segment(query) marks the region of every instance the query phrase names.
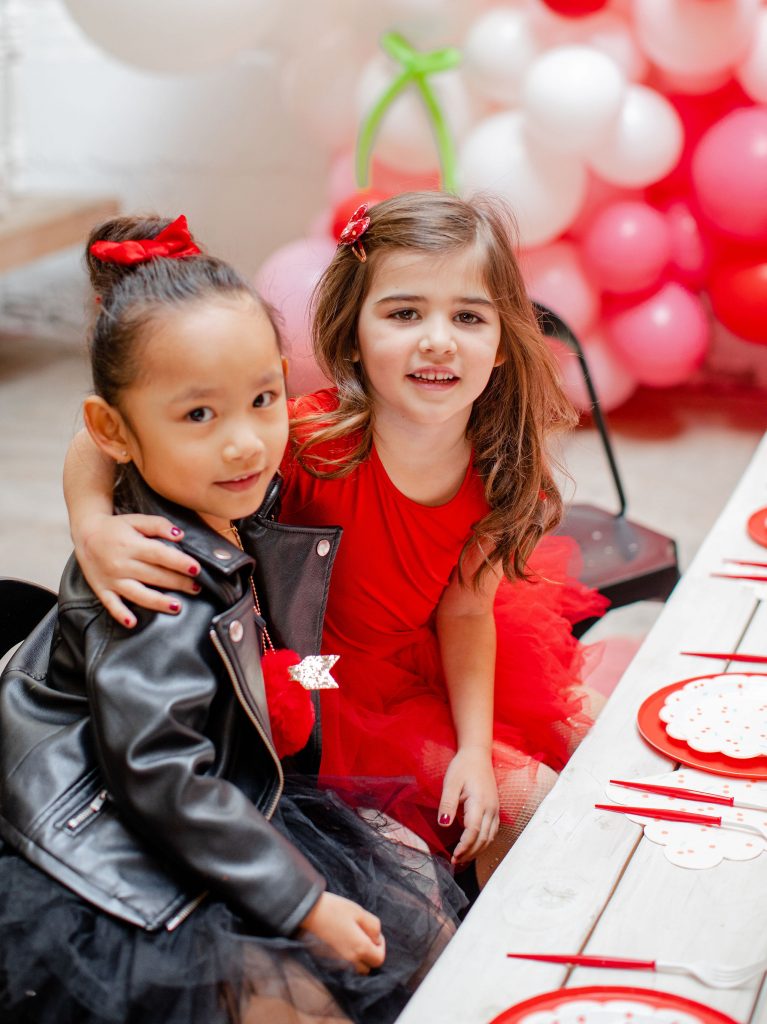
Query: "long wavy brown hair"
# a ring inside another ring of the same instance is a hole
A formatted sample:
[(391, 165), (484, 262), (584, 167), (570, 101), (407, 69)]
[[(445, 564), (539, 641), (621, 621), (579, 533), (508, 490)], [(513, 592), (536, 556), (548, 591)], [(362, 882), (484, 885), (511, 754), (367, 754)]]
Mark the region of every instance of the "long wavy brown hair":
[[(458, 570), (469, 546), (476, 540), (486, 557), (472, 578), (475, 586), (493, 563), (499, 564), (507, 579), (526, 578), (525, 564), (542, 535), (560, 523), (563, 504), (555, 479), (549, 445), (553, 434), (573, 427), (578, 417), (561, 386), (556, 362), (540, 330), (516, 259), (517, 230), (511, 211), (497, 198), (479, 197), (467, 200), (442, 192), (406, 193), (375, 204), (369, 211), (370, 225), (361, 240), (368, 258), (362, 263), (347, 244), (340, 246), (314, 292), (312, 333), (315, 355), (324, 372), (338, 389), (338, 408), (302, 417), (296, 421), (297, 455), (303, 466), (315, 476), (338, 477), (350, 473), (369, 455), (373, 439), (374, 411), (361, 362), (356, 361), (358, 316), (379, 265), (391, 252), (406, 250), (441, 256), (471, 247), (478, 255), (484, 283), (500, 317), (502, 362), (493, 369), (485, 389), (475, 401), (466, 430), (490, 510), (476, 525), (462, 552)], [(335, 460), (316, 451), (316, 446), (354, 434), (359, 441)]]

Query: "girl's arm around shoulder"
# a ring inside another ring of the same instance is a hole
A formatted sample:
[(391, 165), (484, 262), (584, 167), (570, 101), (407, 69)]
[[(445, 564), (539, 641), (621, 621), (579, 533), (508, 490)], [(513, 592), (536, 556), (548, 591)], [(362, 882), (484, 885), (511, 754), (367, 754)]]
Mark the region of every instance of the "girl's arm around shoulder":
[(476, 544), (464, 560), (462, 581), (456, 570), (437, 607), (436, 622), (440, 651), (453, 721), (456, 731), (458, 750), (446, 773), (438, 815), (439, 824), (446, 825), (453, 821), (459, 804), (463, 806), (464, 831), (454, 853), (455, 862), (471, 860), (494, 838), (498, 828), (498, 793), (492, 766), (493, 709), (496, 639), (493, 605), (500, 579), (500, 572), (492, 568), (485, 573), (478, 588), (473, 587), (472, 576), (485, 556)]
[[(291, 934), (302, 922), (324, 891), (324, 880), (308, 861), (274, 828), (241, 789), (219, 774), (227, 759), (232, 715), (211, 713), (215, 701), (233, 693), (208, 636), (215, 607), (204, 597), (184, 600), (178, 617), (143, 612), (136, 630), (121, 629), (104, 612), (85, 630), (85, 674), (98, 757), (110, 795), (128, 825), (150, 845), (162, 848), (171, 859), (190, 868), (235, 905), (279, 934)], [(262, 759), (265, 788), (275, 785), (268, 762)], [(209, 735), (211, 722), (227, 722), (216, 735)], [(262, 742), (253, 728), (254, 764), (259, 764), (255, 745)]]

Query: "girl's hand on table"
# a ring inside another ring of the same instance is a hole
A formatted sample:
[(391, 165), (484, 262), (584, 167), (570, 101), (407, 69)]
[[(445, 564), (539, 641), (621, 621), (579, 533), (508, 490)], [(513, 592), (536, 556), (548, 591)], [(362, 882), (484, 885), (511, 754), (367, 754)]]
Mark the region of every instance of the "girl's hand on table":
[(443, 783), (442, 796), (438, 812), (438, 821), (441, 826), (446, 827), (452, 823), (455, 818), (459, 805), (463, 807), (463, 832), (451, 858), (452, 864), (464, 864), (474, 859), (496, 836), (499, 825), (499, 805), (498, 792), (490, 752), (483, 748), (461, 748), (456, 754), (447, 769)]
[(162, 517), (137, 514), (91, 516), (75, 537), (75, 554), (87, 581), (110, 615), (122, 624), (133, 628), (137, 618), (124, 603), (123, 599), (150, 610), (175, 614), (181, 609), (176, 597), (155, 588), (194, 595), (201, 589), (195, 579), (201, 570), (199, 564), (182, 550), (175, 550), (156, 538), (178, 542), (184, 533), (170, 521)]
[(302, 923), (302, 929), (311, 933), (333, 949), (340, 957), (354, 966), (358, 973), (367, 974), (373, 968), (381, 966), (385, 958), (386, 949), (379, 918), (352, 901), (332, 893), (324, 892)]

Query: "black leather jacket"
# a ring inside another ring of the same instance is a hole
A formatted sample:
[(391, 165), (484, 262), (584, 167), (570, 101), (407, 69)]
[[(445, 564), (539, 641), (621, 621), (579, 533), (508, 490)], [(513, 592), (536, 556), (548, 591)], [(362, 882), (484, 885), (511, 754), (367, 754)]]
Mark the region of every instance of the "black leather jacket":
[[(202, 564), (200, 595), (182, 598), (178, 617), (137, 610), (138, 625), (130, 631), (106, 614), (72, 557), (64, 571), (58, 604), (17, 651), (3, 673), (0, 688), (0, 835), (36, 865), (97, 907), (145, 929), (172, 928), (185, 919), (209, 889), (272, 932), (290, 935), (318, 899), (325, 882), (309, 863), (269, 822), (282, 792), (283, 771), (272, 744), (260, 664), (258, 631), (249, 579), (255, 560), (211, 531), (195, 515), (163, 500), (141, 483), (135, 510), (168, 516), (186, 531), (180, 546)], [(256, 558), (256, 581), (273, 640), (302, 654), (317, 653), (331, 567), (341, 530), (284, 526), (260, 514), (239, 524), (243, 544)]]

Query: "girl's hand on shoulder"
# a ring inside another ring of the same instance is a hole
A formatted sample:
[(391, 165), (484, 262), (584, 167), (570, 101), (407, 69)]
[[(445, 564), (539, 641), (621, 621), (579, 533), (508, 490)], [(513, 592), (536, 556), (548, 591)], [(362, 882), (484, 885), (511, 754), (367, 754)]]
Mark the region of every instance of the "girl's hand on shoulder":
[(451, 858), (452, 864), (464, 864), (474, 859), (496, 836), (499, 825), (499, 797), (490, 752), (484, 748), (460, 748), (447, 768), (443, 782), (442, 797), (438, 811), (438, 823), (445, 828), (452, 823), (461, 804), (463, 811), (463, 832)]
[(112, 617), (124, 625), (131, 627), (137, 622), (135, 616), (124, 603), (123, 599), (151, 610), (175, 614), (180, 610), (179, 601), (171, 595), (152, 588), (195, 594), (201, 590), (194, 577), (200, 573), (200, 564), (183, 552), (151, 538), (161, 538), (175, 542), (181, 539), (183, 532), (168, 520), (162, 517), (137, 514), (117, 515), (93, 515), (74, 538), (76, 557), (89, 585)]
[(311, 933), (332, 949), (342, 958), (354, 966), (358, 973), (366, 974), (373, 968), (381, 966), (385, 958), (385, 941), (381, 931), (381, 924), (378, 918), (354, 902), (335, 894), (324, 892), (301, 924), (302, 929)]

